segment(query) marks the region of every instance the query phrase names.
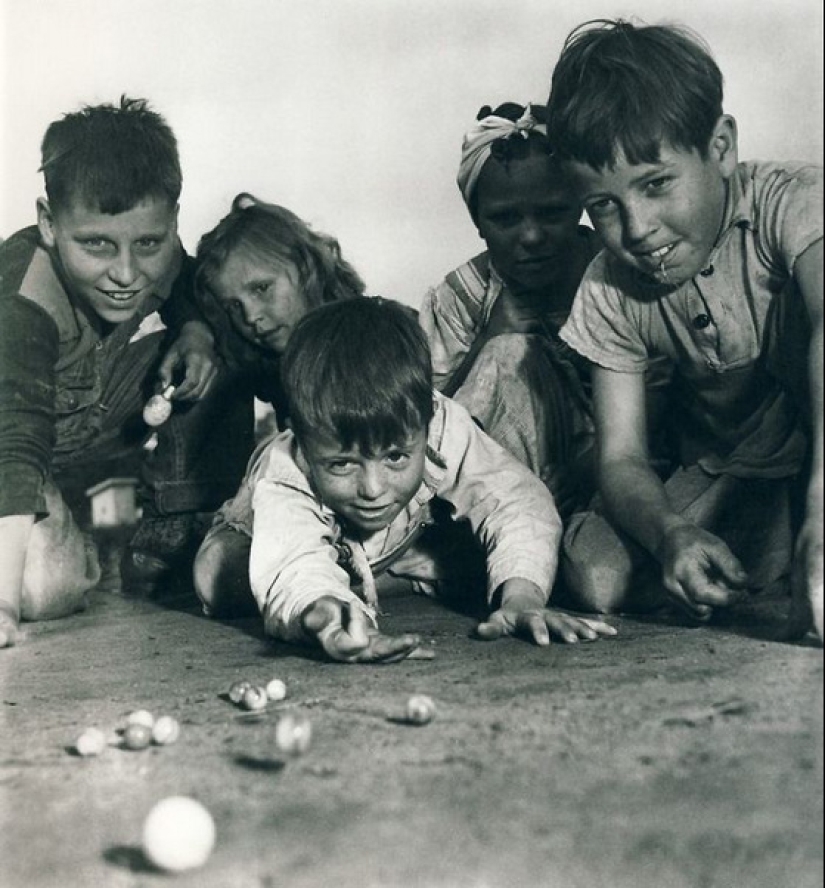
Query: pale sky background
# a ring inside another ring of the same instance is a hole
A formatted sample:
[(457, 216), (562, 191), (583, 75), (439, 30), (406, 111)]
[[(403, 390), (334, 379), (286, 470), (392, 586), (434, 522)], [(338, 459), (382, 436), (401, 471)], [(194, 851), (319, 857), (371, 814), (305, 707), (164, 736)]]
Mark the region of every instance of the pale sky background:
[(587, 19), (626, 17), (653, 23), (676, 21), (697, 30), (710, 45), (726, 78), (726, 111), (738, 118), (741, 158), (823, 160), (823, 16), (821, 0), (567, 0), (94, 0), (0, 0), (0, 184), (0, 236), (34, 222), (34, 202), (42, 192), (38, 150), (45, 127), (54, 119), (82, 105), (117, 100), (121, 93), (147, 98), (177, 132), (185, 175), (179, 228), (186, 249), (194, 251), (199, 236), (227, 212), (233, 195), (243, 190), (288, 207), (321, 230), (335, 235), (371, 291), (417, 305), (426, 289), (482, 247), (454, 184), (462, 135), (483, 103), (546, 101), (553, 64), (570, 29)]

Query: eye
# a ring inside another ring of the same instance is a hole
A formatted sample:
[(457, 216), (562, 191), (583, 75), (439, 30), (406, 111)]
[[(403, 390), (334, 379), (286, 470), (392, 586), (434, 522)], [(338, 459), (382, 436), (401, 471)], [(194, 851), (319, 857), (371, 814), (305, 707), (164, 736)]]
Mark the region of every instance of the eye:
[(403, 450), (397, 449), (399, 450), (392, 450), (387, 452), (384, 458), (386, 463), (393, 468), (400, 468), (406, 466), (410, 459), (410, 454)]
[(506, 228), (514, 227), (520, 223), (520, 216), (518, 213), (511, 211), (501, 211), (503, 212), (494, 213), (488, 216), (489, 221), (497, 227)]
[(157, 251), (161, 246), (163, 242), (163, 238), (153, 237), (145, 237), (140, 239), (135, 243), (138, 250), (144, 253), (151, 253)]
[(673, 181), (673, 177), (669, 176), (662, 176), (651, 180), (645, 186), (647, 191), (653, 194), (659, 193), (666, 190)]
[(253, 285), (251, 289), (252, 293), (258, 296), (264, 296), (270, 292), (272, 286), (272, 282), (268, 281), (264, 282), (260, 282)]
[(325, 467), (328, 472), (335, 475), (346, 475), (353, 472), (355, 464), (352, 460), (344, 459), (334, 459), (336, 460), (331, 460), (325, 464)]
[(602, 218), (607, 216), (615, 210), (615, 202), (610, 198), (602, 198), (588, 203), (585, 208), (588, 214), (591, 218)]
[(84, 239), (80, 242), (84, 249), (91, 252), (102, 252), (110, 246), (109, 242), (103, 238), (97, 237), (91, 237)]

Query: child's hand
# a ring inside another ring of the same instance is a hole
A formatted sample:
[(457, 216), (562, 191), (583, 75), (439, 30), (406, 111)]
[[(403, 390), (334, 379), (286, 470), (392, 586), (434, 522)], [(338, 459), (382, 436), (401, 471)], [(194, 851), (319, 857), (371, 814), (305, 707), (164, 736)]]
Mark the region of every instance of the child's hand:
[(180, 334), (170, 347), (159, 366), (158, 375), (163, 389), (172, 383), (174, 370), (181, 365), (186, 373), (174, 392), (174, 399), (187, 400), (197, 400), (203, 397), (217, 374), (217, 359), (214, 349), (214, 338), (204, 323), (197, 321), (190, 321), (183, 325)]
[(821, 516), (809, 515), (798, 536), (791, 578), (792, 601), (785, 634), (788, 639), (800, 639), (810, 630), (814, 631), (820, 643), (823, 644), (823, 526)]
[(549, 646), (551, 634), (568, 643), (575, 643), (580, 640), (591, 641), (603, 636), (616, 636), (616, 629), (600, 619), (575, 616), (553, 607), (545, 606), (544, 595), (534, 583), (515, 577), (501, 586), (501, 606), (476, 628), (478, 636), (485, 640), (494, 640), (506, 635), (524, 635), (540, 646)]
[(696, 619), (705, 621), (710, 618), (714, 607), (727, 607), (737, 602), (745, 595), (748, 581), (747, 574), (738, 560), (723, 541), (709, 532), (694, 525), (681, 524), (666, 533), (658, 553), (663, 572), (663, 583), (667, 592), (676, 603)]
[(303, 612), (302, 627), (308, 635), (316, 638), (324, 650), (333, 660), (349, 663), (384, 663), (395, 662), (405, 658), (419, 648), (420, 638), (414, 635), (391, 636), (385, 635), (371, 625), (364, 611), (356, 605), (352, 606), (333, 597), (322, 597)]

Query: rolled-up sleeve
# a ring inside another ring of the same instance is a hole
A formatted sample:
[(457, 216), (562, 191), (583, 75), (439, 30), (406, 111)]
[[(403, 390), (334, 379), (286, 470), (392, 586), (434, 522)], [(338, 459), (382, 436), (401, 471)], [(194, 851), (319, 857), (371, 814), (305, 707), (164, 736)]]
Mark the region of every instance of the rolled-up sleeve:
[(449, 469), (436, 495), (453, 506), (455, 519), (467, 519), (486, 552), (489, 602), (504, 581), (517, 577), (532, 581), (549, 597), (556, 576), (562, 525), (553, 497), (538, 477), (520, 463), (477, 426), (464, 408), (449, 399), (442, 399), (443, 408), (447, 411), (441, 452), (448, 455)]
[(253, 498), (253, 530), (250, 560), (250, 584), (263, 617), (266, 634), (293, 642), (304, 638), (299, 619), (306, 608), (323, 596), (329, 596), (361, 608), (371, 620), (373, 616), (351, 589), (349, 575), (337, 564), (337, 552), (333, 544), (335, 532), (331, 522), (326, 519), (317, 498), (313, 495), (304, 477), (292, 462), (276, 451), (267, 459), (262, 476), (255, 482)]

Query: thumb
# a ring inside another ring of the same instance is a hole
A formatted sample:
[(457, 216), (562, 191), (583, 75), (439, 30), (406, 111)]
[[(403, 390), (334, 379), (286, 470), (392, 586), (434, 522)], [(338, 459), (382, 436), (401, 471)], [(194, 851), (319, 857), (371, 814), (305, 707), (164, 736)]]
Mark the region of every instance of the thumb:
[(739, 561), (726, 546), (720, 550), (714, 550), (710, 555), (710, 559), (726, 583), (733, 588), (744, 588), (748, 583), (748, 576), (746, 572)]
[(484, 640), (495, 640), (501, 637), (507, 633), (507, 628), (505, 618), (499, 609), (490, 615), (487, 620), (479, 623), (476, 630), (478, 637)]
[(173, 347), (166, 354), (160, 363), (158, 367), (157, 375), (161, 385), (164, 389), (171, 384), (173, 371), (178, 362), (179, 355)]

